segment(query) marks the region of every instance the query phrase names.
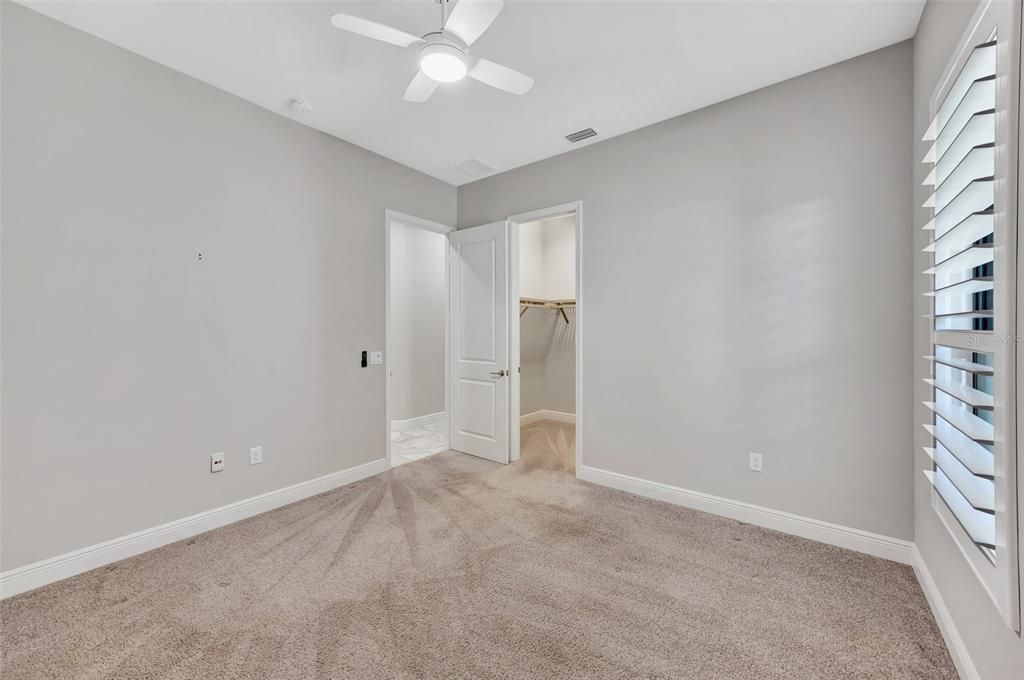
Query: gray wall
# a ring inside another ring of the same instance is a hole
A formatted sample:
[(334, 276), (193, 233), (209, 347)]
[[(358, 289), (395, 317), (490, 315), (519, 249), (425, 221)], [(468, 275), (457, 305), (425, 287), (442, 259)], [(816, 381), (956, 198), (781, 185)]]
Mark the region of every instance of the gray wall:
[[(384, 348), (384, 212), (387, 207), (446, 223), (455, 223), (456, 189), (380, 157), (296, 123), (18, 6), (5, 3), (3, 29), (3, 400), (2, 564), (5, 570), (385, 456), (383, 367), (359, 368), (359, 351)], [(227, 452), (226, 472), (209, 474), (209, 454)], [(265, 463), (247, 466), (248, 446), (263, 444)]]
[[(907, 157), (911, 121), (912, 47), (909, 41), (625, 135), (459, 188), (459, 224), (468, 226), (574, 200), (583, 200), (583, 428), (584, 464), (905, 539), (912, 538), (911, 391), (907, 358), (911, 352), (910, 242), (905, 238), (911, 194)], [(748, 452), (765, 454), (765, 472), (748, 471)]]
[[(930, 415), (920, 403), (932, 396), (920, 379), (927, 377), (927, 365), (919, 357), (931, 353), (929, 323), (919, 315), (930, 311), (922, 294), (928, 281), (924, 276), (914, 275), (914, 346), (906, 361), (912, 366), (915, 411), (913, 422), (909, 424), (915, 440), (915, 543), (937, 586), (980, 675), (984, 679), (1019, 677), (1024, 657), (1024, 642), (1004, 623), (955, 543), (931, 506), (929, 485), (920, 471), (930, 466), (927, 456), (920, 450), (922, 446), (931, 445), (920, 423), (930, 421)], [(915, 274), (932, 264), (921, 250), (927, 243), (927, 234), (919, 228), (929, 219), (927, 210), (919, 208), (927, 196), (927, 189), (921, 186), (927, 168), (920, 162), (928, 146), (919, 141), (928, 125), (930, 99), (977, 7), (977, 2), (938, 2), (930, 0), (926, 6), (914, 42), (914, 116), (911, 160), (914, 179), (914, 222), (906, 229), (913, 248)]]
[(390, 291), (391, 343), (388, 367), (391, 374), (391, 420), (405, 420), (445, 411), (445, 344), (446, 302), (448, 291), (446, 268), (448, 241), (445, 235), (393, 221), (391, 231), (391, 286)]

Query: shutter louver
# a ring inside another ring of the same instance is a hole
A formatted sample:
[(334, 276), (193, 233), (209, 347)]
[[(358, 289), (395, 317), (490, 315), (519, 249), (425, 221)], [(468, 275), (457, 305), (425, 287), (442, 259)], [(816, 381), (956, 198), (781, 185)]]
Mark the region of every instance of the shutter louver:
[(926, 474), (934, 489), (973, 542), (995, 555), (995, 470), (993, 446), (996, 438), (994, 423), (994, 354), (957, 338), (992, 334), (995, 287), (993, 271), (995, 251), (994, 234), (995, 170), (996, 44), (993, 40), (975, 47), (936, 113), (923, 140), (933, 142), (922, 162), (933, 165), (923, 184), (933, 188), (923, 207), (933, 209), (933, 218), (923, 227), (934, 235), (925, 250), (933, 255), (933, 265), (923, 272), (932, 280), (926, 295), (933, 299), (933, 345), (931, 377), (924, 380), (932, 389), (933, 399), (924, 403), (933, 415), (925, 426), (934, 444), (924, 449), (933, 464)]

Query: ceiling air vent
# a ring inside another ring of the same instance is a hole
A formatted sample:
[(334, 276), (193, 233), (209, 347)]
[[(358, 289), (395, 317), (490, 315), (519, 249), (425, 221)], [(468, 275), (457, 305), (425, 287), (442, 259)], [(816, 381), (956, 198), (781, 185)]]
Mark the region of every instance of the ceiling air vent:
[(588, 128), (566, 135), (566, 139), (571, 143), (575, 143), (597, 135), (596, 131), (591, 128)]
[(464, 173), (471, 176), (479, 176), (490, 172), (495, 169), (480, 161), (475, 159), (471, 159), (458, 164), (455, 167)]

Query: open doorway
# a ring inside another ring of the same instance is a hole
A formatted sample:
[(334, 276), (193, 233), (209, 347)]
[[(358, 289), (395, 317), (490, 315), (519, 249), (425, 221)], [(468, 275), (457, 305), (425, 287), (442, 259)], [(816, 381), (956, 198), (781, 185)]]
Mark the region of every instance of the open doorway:
[(511, 218), (513, 259), (512, 296), (518, 307), (510, 334), (513, 372), (511, 407), (520, 427), (513, 429), (511, 458), (528, 468), (539, 468), (575, 473), (577, 468), (578, 322), (578, 205), (574, 204)]
[(388, 210), (387, 217), (387, 323), (386, 338), (388, 461), (392, 467), (424, 458), (449, 448), (448, 404), (448, 234), (453, 228)]

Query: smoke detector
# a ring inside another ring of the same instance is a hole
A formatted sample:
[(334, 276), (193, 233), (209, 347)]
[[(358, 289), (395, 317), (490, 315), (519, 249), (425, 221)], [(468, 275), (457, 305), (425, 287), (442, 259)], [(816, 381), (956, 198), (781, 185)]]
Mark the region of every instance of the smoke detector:
[(289, 108), (298, 113), (310, 113), (313, 109), (312, 103), (305, 99), (299, 98), (293, 98), (288, 101)]

